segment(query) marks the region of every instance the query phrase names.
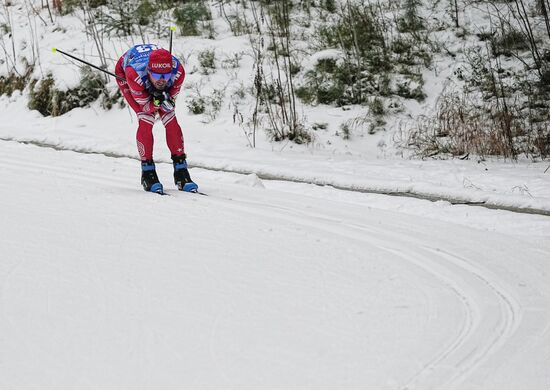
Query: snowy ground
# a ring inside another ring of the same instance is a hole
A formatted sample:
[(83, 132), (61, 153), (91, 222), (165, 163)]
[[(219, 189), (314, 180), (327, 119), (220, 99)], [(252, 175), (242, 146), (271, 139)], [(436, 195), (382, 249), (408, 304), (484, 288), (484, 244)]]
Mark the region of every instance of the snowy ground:
[[(171, 182), (171, 166), (161, 127), (155, 127), (155, 154), (159, 175), (170, 195), (163, 197), (141, 191), (135, 141), (136, 119), (126, 110), (103, 111), (98, 104), (55, 118), (44, 118), (27, 108), (28, 91), (0, 97), (0, 342), (0, 390), (141, 389), (299, 389), (542, 390), (550, 387), (550, 162), (453, 160), (427, 161), (400, 159), (391, 143), (402, 117), (388, 117), (388, 131), (370, 135), (355, 131), (349, 141), (335, 134), (340, 124), (365, 110), (359, 106), (347, 111), (325, 106), (303, 108), (309, 123), (327, 123), (328, 129), (316, 131), (313, 144), (270, 143), (262, 130), (253, 149), (241, 126), (233, 122), (228, 88), (222, 111), (213, 122), (189, 114), (184, 101), (198, 88), (205, 93), (228, 83), (251, 83), (251, 59), (246, 53), (247, 37), (235, 38), (221, 28), (216, 40), (176, 37), (174, 51), (186, 55), (188, 74), (176, 111), (184, 132), (193, 177), (208, 197), (176, 192)], [(82, 24), (76, 17), (56, 17), (56, 24), (37, 23), (29, 30), (29, 12), (21, 1), (10, 9), (20, 62), (40, 53), (34, 77), (53, 72), (59, 88), (77, 85), (80, 69), (50, 48), (56, 46), (95, 62), (94, 45), (82, 32)], [(456, 64), (447, 59), (425, 74), (428, 97), (423, 106), (411, 101), (403, 117), (411, 120), (430, 109)], [(195, 70), (199, 51), (214, 48), (219, 61), (234, 53), (244, 53), (239, 70), (220, 68), (208, 77)], [(415, 194), (441, 200), (435, 202), (334, 189)], [(113, 39), (106, 48), (113, 63), (131, 43)], [(454, 204), (448, 201), (481, 204), (541, 213), (527, 214)], [(63, 151), (23, 143), (52, 146)], [(331, 185), (323, 187), (294, 181)], [(250, 111), (244, 100), (239, 108)]]
[[(258, 131), (256, 149), (250, 148), (251, 139), (244, 134), (250, 129), (234, 122), (234, 109), (239, 108), (245, 123), (250, 119), (254, 103), (248, 89), (253, 81), (254, 68), (248, 36), (233, 36), (217, 5), (212, 10), (217, 39), (175, 36), (173, 42), (174, 53), (184, 61), (187, 75), (175, 109), (184, 131), (190, 165), (197, 167), (255, 174), (263, 178), (274, 178), (331, 185), (342, 188), (376, 192), (413, 194), (453, 202), (474, 203), (550, 214), (550, 163), (525, 161), (516, 162), (461, 160), (435, 161), (416, 161), (401, 159), (394, 144), (402, 124), (413, 123), (418, 116), (432, 112), (442, 90), (453, 84), (453, 70), (464, 65), (464, 58), (436, 55), (432, 68), (424, 70), (426, 101), (400, 100), (405, 109), (402, 113), (390, 113), (384, 117), (386, 131), (380, 131), (373, 135), (361, 127), (352, 130), (349, 141), (337, 134), (341, 124), (366, 113), (366, 107), (355, 106), (340, 108), (323, 105), (312, 107), (298, 103), (298, 111), (308, 125), (323, 123), (328, 128), (312, 132), (315, 141), (309, 145), (296, 145), (290, 142), (271, 143), (262, 128)], [(134, 136), (137, 125), (134, 116), (128, 109), (105, 111), (96, 103), (91, 108), (74, 110), (59, 118), (43, 118), (36, 112), (29, 112), (27, 106), (29, 90), (17, 91), (10, 97), (0, 96), (0, 140), (30, 141), (73, 150), (136, 157)], [(52, 51), (51, 47), (57, 47), (94, 63), (98, 64), (97, 49), (93, 41), (83, 32), (83, 20), (73, 15), (56, 15), (52, 23), (46, 9), (36, 3), (34, 12), (40, 12), (42, 20), (30, 16), (29, 2), (16, 1), (2, 11), (11, 19), (12, 34), (3, 37), (7, 42), (13, 39), (18, 50), (16, 58), (5, 58), (16, 63), (22, 74), (26, 61), (35, 64), (32, 77), (39, 79), (51, 72), (57, 88), (65, 89), (77, 86), (81, 77), (78, 63)], [(199, 93), (206, 98), (216, 89), (224, 91), (220, 111), (215, 119), (189, 114), (186, 101)], [(110, 38), (104, 48), (113, 70), (115, 61), (134, 43), (139, 43), (140, 37)], [(207, 49), (216, 51), (216, 68), (206, 74), (200, 71), (199, 54)], [(162, 132), (156, 128), (156, 161), (169, 161)], [(487, 23), (478, 9), (468, 8), (465, 21), (473, 28)], [(449, 31), (444, 39), (458, 53), (466, 43)], [(305, 51), (301, 59), (304, 70), (318, 54)], [(155, 36), (146, 35), (145, 40), (166, 46), (169, 41)], [(7, 65), (0, 68), (0, 76), (10, 69)], [(237, 88), (245, 95), (241, 98), (235, 98)], [(107, 89), (117, 89), (112, 79)]]
[[(446, 203), (345, 192), (319, 186), (259, 180), (255, 177), (193, 169), (192, 174), (209, 197), (168, 191), (171, 196), (152, 195), (140, 190), (136, 160), (90, 155), (1, 141), (0, 146), (0, 175), (6, 184), (0, 187), (0, 260), (0, 388), (5, 389), (336, 389), (542, 389), (550, 387), (550, 218)], [(159, 176), (170, 189), (171, 166), (159, 163)]]
[[(179, 105), (176, 110), (184, 132), (187, 152), (191, 166), (245, 173), (254, 173), (261, 177), (277, 178), (333, 185), (337, 187), (367, 191), (409, 193), (456, 202), (470, 202), (521, 209), (532, 209), (550, 215), (550, 162), (511, 161), (441, 160), (412, 160), (382, 155), (376, 146), (358, 151), (353, 140), (348, 143), (352, 150), (348, 150), (347, 145), (334, 149), (314, 144), (307, 146), (288, 143), (269, 143), (265, 140), (255, 149), (248, 147), (248, 142), (241, 129), (228, 125), (224, 128), (223, 121), (211, 126), (204, 126), (196, 116), (189, 115), (185, 107)], [(25, 97), (16, 95), (11, 98), (0, 97), (0, 114), (2, 118), (0, 125), (0, 139), (41, 143), (65, 149), (108, 154), (138, 158), (135, 143), (136, 120), (127, 110), (105, 111), (98, 107), (87, 109), (76, 109), (61, 117), (43, 119), (38, 112), (29, 112)], [(155, 161), (170, 162), (161, 124), (157, 123), (155, 129)]]

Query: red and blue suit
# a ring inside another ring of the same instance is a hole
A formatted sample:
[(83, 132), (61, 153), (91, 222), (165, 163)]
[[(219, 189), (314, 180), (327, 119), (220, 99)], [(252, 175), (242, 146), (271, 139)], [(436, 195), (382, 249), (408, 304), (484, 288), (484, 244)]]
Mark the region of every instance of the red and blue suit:
[(173, 55), (171, 69), (163, 69), (162, 73), (166, 73), (167, 83), (163, 90), (157, 90), (151, 81), (148, 73), (151, 69), (149, 62), (151, 54), (158, 49), (156, 45), (148, 44), (140, 44), (131, 48), (118, 60), (114, 73), (122, 79), (117, 78), (118, 85), (125, 99), (138, 116), (138, 126), (136, 137), (139, 155), (142, 161), (152, 160), (154, 140), (153, 133), (153, 125), (159, 116), (166, 130), (166, 141), (172, 156), (184, 156), (184, 141), (182, 132), (174, 111), (155, 104), (155, 96), (163, 92), (166, 99), (174, 101), (179, 93), (185, 77), (185, 71), (179, 60)]

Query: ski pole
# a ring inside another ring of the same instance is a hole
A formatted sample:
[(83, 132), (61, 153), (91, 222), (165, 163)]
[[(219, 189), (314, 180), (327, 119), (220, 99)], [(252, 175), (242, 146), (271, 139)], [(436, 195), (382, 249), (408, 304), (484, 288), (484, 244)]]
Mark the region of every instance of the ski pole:
[(176, 27), (172, 26), (170, 28), (170, 36), (169, 51), (171, 55), (172, 52), (172, 42), (173, 32), (176, 31)]
[(78, 58), (57, 48), (51, 48), (54, 53), (58, 52), (71, 58), (78, 61), (83, 63), (96, 69), (114, 77), (122, 81), (126, 82), (126, 79), (106, 70), (101, 68), (86, 61)]

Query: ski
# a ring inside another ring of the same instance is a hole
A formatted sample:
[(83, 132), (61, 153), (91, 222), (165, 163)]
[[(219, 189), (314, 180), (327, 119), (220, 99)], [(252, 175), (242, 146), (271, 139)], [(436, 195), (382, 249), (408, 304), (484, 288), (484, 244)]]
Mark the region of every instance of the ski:
[[(194, 194), (204, 196), (209, 196), (208, 194), (201, 191), (188, 191), (178, 190), (177, 192), (192, 194)], [(169, 196), (174, 195), (174, 194), (163, 191), (162, 192), (158, 191), (146, 191), (148, 192), (159, 195), (164, 196)]]
[(197, 192), (190, 192), (193, 193), (204, 196), (208, 196), (209, 195), (205, 193), (200, 191), (195, 191)]
[(208, 196), (208, 194), (201, 191), (195, 190), (188, 191), (180, 190), (177, 192), (181, 192), (186, 193), (199, 195), (204, 196)]
[(163, 190), (159, 190), (161, 191), (145, 191), (152, 194), (162, 195), (160, 196), (171, 195)]

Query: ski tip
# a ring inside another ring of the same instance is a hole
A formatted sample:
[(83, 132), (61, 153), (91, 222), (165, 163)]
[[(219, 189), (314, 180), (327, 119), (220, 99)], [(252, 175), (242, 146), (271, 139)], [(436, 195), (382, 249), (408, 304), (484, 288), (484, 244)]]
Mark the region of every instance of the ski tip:
[(156, 183), (152, 185), (150, 191), (153, 192), (157, 193), (162, 195), (164, 193), (162, 184), (160, 183)]
[(57, 48), (53, 48), (51, 49), (53, 53), (57, 53)]
[(190, 183), (185, 183), (181, 189), (182, 191), (187, 192), (198, 192), (198, 186), (197, 184), (193, 182), (188, 182)]

